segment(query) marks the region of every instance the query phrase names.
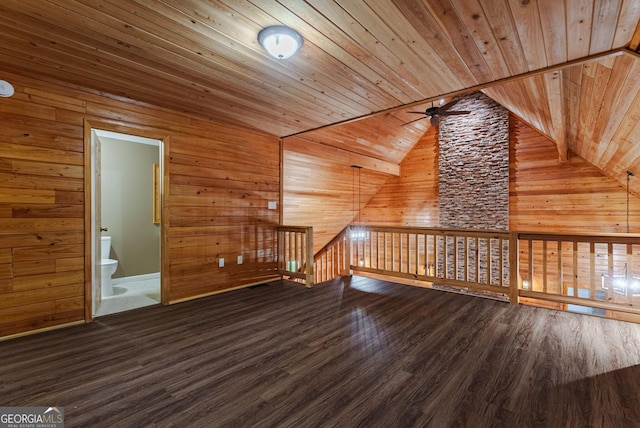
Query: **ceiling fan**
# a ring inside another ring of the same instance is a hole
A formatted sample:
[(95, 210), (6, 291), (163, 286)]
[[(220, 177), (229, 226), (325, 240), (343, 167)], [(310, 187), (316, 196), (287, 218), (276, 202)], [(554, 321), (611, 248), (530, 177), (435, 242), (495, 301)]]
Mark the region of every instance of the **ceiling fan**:
[(469, 111), (448, 111), (449, 107), (450, 108), (460, 100), (453, 100), (439, 107), (434, 107), (433, 102), (431, 107), (427, 108), (424, 112), (411, 111), (407, 113), (424, 115), (424, 117), (419, 118), (403, 124), (403, 126), (426, 118), (430, 118), (430, 121), (433, 126), (439, 126), (440, 117), (446, 116), (461, 115), (472, 113)]

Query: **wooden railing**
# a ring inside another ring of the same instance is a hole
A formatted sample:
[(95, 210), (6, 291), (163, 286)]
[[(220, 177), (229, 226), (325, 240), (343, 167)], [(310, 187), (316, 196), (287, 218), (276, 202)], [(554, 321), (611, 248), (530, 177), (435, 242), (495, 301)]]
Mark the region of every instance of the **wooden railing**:
[(535, 304), (558, 309), (621, 318), (620, 313), (630, 313), (638, 318), (623, 318), (640, 321), (640, 236), (617, 234), (556, 234), (521, 232), (458, 230), (429, 228), (363, 226), (349, 226), (315, 255), (314, 270), (316, 284), (344, 275), (359, 273), (406, 279), (430, 286), (441, 286), (499, 295), (513, 303)]
[(327, 281), (341, 276), (350, 274), (349, 257), (350, 246), (351, 244), (347, 236), (349, 227), (347, 226), (331, 241), (315, 254), (314, 261), (314, 273), (315, 283)]
[(297, 226), (277, 226), (278, 244), (278, 271), (281, 276), (297, 279), (305, 282), (307, 287), (312, 287), (314, 283), (313, 264), (313, 231), (312, 227)]
[(610, 316), (612, 311), (640, 314), (640, 237), (620, 234), (585, 235), (571, 234), (519, 233), (519, 294), (522, 298), (541, 300), (556, 303), (558, 308), (568, 310)]
[(515, 303), (517, 299), (517, 284), (509, 281), (516, 271), (511, 272), (510, 254), (509, 249), (515, 246), (514, 236), (504, 231), (483, 231), (428, 228), (354, 226), (348, 231), (351, 244), (350, 259), (350, 268), (355, 271), (398, 277), (423, 281), (438, 285), (461, 287), (467, 290), (500, 294)]

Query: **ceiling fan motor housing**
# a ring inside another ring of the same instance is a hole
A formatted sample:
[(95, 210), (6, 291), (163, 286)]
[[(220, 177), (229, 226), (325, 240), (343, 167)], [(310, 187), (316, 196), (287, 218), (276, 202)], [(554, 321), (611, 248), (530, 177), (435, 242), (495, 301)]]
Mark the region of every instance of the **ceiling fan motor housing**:
[(430, 107), (425, 110), (425, 114), (428, 116), (432, 116), (438, 112), (439, 108), (437, 107), (431, 106), (433, 107)]

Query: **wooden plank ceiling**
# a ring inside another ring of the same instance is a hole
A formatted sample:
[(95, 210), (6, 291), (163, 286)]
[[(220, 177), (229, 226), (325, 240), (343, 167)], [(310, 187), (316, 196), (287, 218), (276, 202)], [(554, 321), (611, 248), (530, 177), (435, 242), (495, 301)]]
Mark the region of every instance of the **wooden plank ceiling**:
[[(611, 56), (601, 60), (572, 66), (556, 72), (536, 76), (484, 89), (487, 94), (557, 143), (560, 159), (572, 153), (583, 158), (611, 177), (622, 183), (626, 182), (627, 170), (640, 175), (640, 56), (630, 52)], [(640, 184), (631, 182), (632, 190), (640, 195)], [(561, 116), (557, 121), (553, 115)]]
[[(486, 93), (558, 143), (560, 158), (573, 151), (616, 178), (640, 162), (637, 148), (640, 101), (638, 94), (638, 56), (640, 8), (639, 0), (278, 0), (3, 0), (0, 4), (0, 80), (2, 70), (53, 82), (62, 82), (93, 91), (192, 114), (222, 122), (256, 128), (281, 137), (296, 135), (297, 139), (331, 146), (350, 154), (342, 162), (368, 165), (377, 173), (396, 174), (399, 163), (429, 126), (428, 120), (401, 126), (415, 117), (405, 112), (429, 107), (429, 101), (485, 87)], [(256, 41), (259, 29), (276, 24), (290, 25), (302, 34), (305, 44), (295, 57), (282, 61), (269, 58)], [(599, 61), (585, 62), (596, 55)]]

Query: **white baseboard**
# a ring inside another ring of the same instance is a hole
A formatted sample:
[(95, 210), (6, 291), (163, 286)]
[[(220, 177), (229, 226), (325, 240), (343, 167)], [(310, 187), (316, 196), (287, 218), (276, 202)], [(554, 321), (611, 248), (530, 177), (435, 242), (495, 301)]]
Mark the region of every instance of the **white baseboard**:
[(153, 273), (133, 276), (117, 278), (112, 278), (112, 285), (117, 285), (132, 282), (148, 280), (156, 279), (160, 279), (160, 274), (159, 272)]

